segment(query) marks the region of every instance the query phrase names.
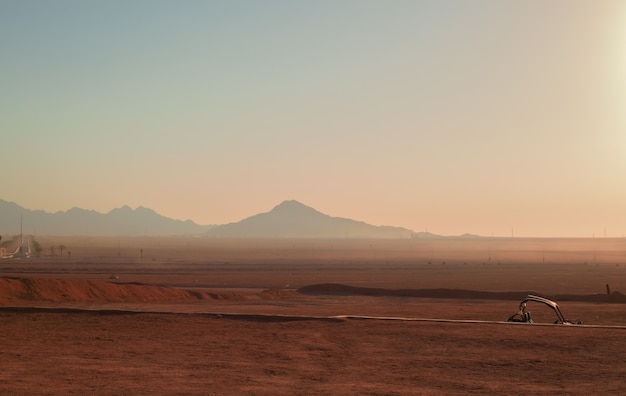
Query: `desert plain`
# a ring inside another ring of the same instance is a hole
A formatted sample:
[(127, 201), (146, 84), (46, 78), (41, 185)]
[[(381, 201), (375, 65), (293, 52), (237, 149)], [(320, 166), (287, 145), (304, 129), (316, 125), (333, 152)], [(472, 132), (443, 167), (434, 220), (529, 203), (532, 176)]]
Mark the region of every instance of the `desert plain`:
[[(512, 238), (450, 238), (398, 240), (344, 240), (296, 239), (264, 240), (136, 237), (132, 238), (76, 237), (36, 237), (42, 246), (64, 246), (63, 252), (44, 249), (40, 258), (0, 259), (0, 394), (70, 394), (293, 395), (382, 394), (386, 395), (477, 394), (626, 394), (626, 307), (622, 292), (626, 292), (626, 238), (552, 239)], [(553, 325), (554, 313), (543, 305), (530, 306), (535, 324), (502, 323), (517, 311), (520, 300), (529, 292), (556, 299), (567, 318), (581, 320), (584, 325)]]

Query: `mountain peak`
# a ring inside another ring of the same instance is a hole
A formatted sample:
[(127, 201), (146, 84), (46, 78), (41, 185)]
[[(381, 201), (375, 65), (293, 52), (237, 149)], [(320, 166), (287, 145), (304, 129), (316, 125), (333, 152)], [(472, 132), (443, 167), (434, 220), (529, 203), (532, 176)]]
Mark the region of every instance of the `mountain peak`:
[(123, 206), (118, 208), (115, 208), (108, 212), (108, 214), (128, 214), (134, 212), (132, 208), (130, 206), (126, 205)]
[(269, 213), (276, 215), (292, 216), (299, 215), (297, 216), (306, 215), (321, 215), (326, 216), (320, 212), (313, 208), (303, 204), (295, 200), (286, 200), (272, 209)]
[(158, 214), (157, 212), (152, 209), (141, 206), (140, 206), (135, 209), (135, 213), (140, 213), (147, 214), (151, 215)]
[(274, 207), (272, 211), (278, 210), (291, 209), (300, 209), (304, 208), (311, 209), (313, 209), (295, 200), (286, 200), (281, 203), (275, 207)]

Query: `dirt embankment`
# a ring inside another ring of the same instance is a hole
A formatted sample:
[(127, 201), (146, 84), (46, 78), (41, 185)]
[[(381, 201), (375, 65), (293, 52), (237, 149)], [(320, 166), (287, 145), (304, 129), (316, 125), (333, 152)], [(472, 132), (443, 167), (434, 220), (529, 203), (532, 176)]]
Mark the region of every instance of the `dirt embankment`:
[(67, 280), (36, 278), (6, 278), (0, 278), (0, 305), (22, 305), (26, 303), (40, 302), (57, 303), (88, 302), (101, 303), (168, 303), (179, 302), (183, 303), (196, 302), (202, 300), (239, 301), (250, 299), (272, 299), (289, 297), (285, 295), (286, 291), (272, 290), (265, 290), (252, 296), (245, 295), (231, 291), (218, 293), (207, 291), (185, 290), (172, 287), (134, 283), (125, 283), (83, 280)]

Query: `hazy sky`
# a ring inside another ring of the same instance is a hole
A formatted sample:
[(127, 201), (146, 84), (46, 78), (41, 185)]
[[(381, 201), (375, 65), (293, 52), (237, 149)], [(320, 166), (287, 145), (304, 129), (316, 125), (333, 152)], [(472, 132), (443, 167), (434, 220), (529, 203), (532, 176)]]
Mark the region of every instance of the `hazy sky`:
[(619, 0), (497, 0), (369, 1), (365, 0), (267, 1), (83, 1), (0, 0), (0, 197), (34, 210), (58, 211), (78, 207), (105, 212), (125, 204), (152, 208), (165, 216), (207, 224), (233, 223), (293, 198), (330, 215), (448, 235), (470, 233), (505, 236), (559, 236), (626, 235), (626, 2)]

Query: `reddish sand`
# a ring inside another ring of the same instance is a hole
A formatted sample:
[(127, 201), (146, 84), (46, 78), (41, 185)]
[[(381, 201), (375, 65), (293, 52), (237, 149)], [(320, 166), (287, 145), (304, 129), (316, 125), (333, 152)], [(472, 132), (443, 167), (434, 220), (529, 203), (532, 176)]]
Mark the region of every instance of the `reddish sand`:
[[(245, 241), (187, 240), (66, 238), (60, 241), (71, 249), (71, 259), (47, 256), (40, 259), (0, 261), (0, 320), (2, 324), (0, 356), (0, 394), (452, 394), (456, 393), (577, 394), (626, 394), (625, 371), (626, 329), (510, 324), (447, 323), (386, 320), (306, 319), (293, 316), (361, 315), (499, 321), (516, 312), (518, 301), (498, 293), (531, 291), (545, 295), (606, 295), (606, 284), (615, 292), (626, 292), (626, 257), (622, 251), (624, 240), (420, 241)], [(626, 326), (625, 304), (559, 300), (565, 315), (592, 325)], [(449, 289), (443, 298), (390, 295), (392, 290)], [(554, 314), (544, 306), (533, 306), (533, 316), (540, 322), (552, 322)], [(347, 285), (356, 289), (338, 294), (327, 285), (311, 293), (307, 286), (327, 283)], [(131, 243), (142, 247), (145, 257), (127, 256)], [(459, 289), (493, 293), (492, 297), (476, 299)], [(358, 287), (376, 292), (360, 294)]]

